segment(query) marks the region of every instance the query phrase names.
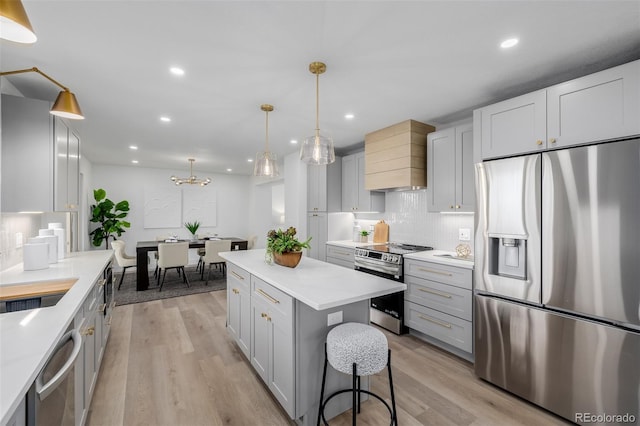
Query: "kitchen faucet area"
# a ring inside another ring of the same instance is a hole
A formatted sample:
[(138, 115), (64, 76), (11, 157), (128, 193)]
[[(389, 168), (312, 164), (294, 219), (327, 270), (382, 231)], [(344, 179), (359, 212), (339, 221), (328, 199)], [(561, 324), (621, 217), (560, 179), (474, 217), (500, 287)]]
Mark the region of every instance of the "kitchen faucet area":
[(0, 0), (0, 426), (232, 425), (628, 425), (640, 423), (640, 7), (638, 0), (491, 1), (238, 1), (228, 0), (70, 1)]

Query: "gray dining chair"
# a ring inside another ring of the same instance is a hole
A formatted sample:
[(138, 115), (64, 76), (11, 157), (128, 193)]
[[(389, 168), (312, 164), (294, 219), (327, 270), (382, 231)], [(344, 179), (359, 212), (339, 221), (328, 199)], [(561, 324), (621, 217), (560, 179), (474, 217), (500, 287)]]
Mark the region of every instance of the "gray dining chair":
[(131, 256), (126, 254), (125, 250), (126, 246), (125, 242), (121, 240), (115, 240), (111, 242), (111, 246), (114, 252), (117, 264), (122, 268), (122, 272), (117, 289), (120, 290), (124, 277), (126, 270), (131, 267), (136, 267), (137, 261), (135, 256)]

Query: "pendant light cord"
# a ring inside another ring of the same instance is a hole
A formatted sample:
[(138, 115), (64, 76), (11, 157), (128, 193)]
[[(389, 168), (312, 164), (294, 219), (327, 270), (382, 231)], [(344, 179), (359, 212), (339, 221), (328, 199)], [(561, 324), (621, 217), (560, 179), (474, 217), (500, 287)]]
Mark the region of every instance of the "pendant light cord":
[(266, 117), (266, 131), (265, 148), (265, 152), (269, 152), (269, 122), (268, 118), (269, 110), (265, 111)]
[(319, 145), (319, 135), (320, 137), (319, 130), (319, 73), (316, 73), (316, 130), (315, 128), (316, 134), (315, 143)]

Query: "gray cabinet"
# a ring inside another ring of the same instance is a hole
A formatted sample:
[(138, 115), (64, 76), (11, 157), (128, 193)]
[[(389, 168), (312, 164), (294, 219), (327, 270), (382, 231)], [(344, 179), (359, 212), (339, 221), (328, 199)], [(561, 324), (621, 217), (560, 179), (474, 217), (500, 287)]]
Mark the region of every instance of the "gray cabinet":
[(328, 237), (328, 217), (326, 212), (309, 212), (307, 218), (307, 224), (308, 236), (312, 238), (310, 242), (311, 248), (305, 251), (308, 256), (319, 260), (326, 261), (326, 254), (325, 247)]
[(354, 269), (354, 253), (356, 249), (328, 244), (326, 246), (326, 262), (345, 267), (349, 269)]
[(428, 134), (427, 146), (428, 152), (427, 158), (428, 186), (428, 210), (435, 212), (473, 212), (475, 204), (475, 187), (473, 157), (473, 125), (470, 123)]
[(342, 157), (342, 210), (348, 212), (382, 212), (385, 208), (385, 193), (377, 191), (369, 191), (365, 189), (365, 151), (358, 153)]
[(245, 271), (232, 264), (228, 264), (227, 277), (227, 301), (228, 305), (227, 316), (227, 328), (230, 333), (246, 357), (250, 357), (249, 351), (251, 322), (250, 285), (250, 275)]
[(295, 389), (294, 385), (295, 381), (293, 309), (293, 299), (289, 296), (255, 276), (251, 276), (252, 291), (251, 296), (251, 336), (250, 359), (252, 365), (266, 384), (269, 389), (291, 418), (295, 418)]
[(341, 211), (341, 197), (342, 163), (342, 158), (336, 156), (335, 162), (328, 165), (319, 166), (311, 165), (307, 165), (307, 211), (333, 212), (337, 212)]
[(31, 211), (74, 211), (78, 209), (79, 188), (80, 139), (64, 120), (49, 114), (50, 102), (2, 94), (2, 168), (1, 209), (6, 212)]
[(482, 108), (481, 112), (482, 116), (481, 120), (482, 126), (481, 136), (482, 154), (483, 159), (500, 157), (537, 151), (545, 150), (546, 132), (546, 90), (540, 90), (535, 92), (524, 95)]
[(430, 262), (407, 259), (405, 266), (405, 281), (407, 288), (405, 295), (405, 324), (412, 329), (420, 332), (431, 342), (455, 354), (471, 360), (473, 355), (472, 270), (470, 269), (446, 265)]
[(631, 136), (640, 135), (640, 60), (629, 63), (488, 106), (478, 110), (481, 116), (479, 121), (481, 129), (475, 129), (480, 135), (481, 155), (483, 159), (502, 157)]

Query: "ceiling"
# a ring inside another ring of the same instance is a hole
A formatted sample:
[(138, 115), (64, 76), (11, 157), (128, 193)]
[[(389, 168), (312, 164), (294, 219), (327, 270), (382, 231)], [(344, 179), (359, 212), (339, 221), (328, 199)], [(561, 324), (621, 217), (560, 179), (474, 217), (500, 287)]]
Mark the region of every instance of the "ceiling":
[[(437, 126), (470, 117), (474, 108), (640, 58), (640, 1), (285, 1), (95, 1), (22, 0), (39, 40), (33, 46), (0, 41), (0, 70), (5, 71), (36, 66), (74, 92), (87, 119), (73, 123), (81, 135), (83, 154), (93, 163), (188, 170), (187, 158), (195, 157), (194, 171), (251, 175), (253, 166), (249, 161), (265, 145), (265, 113), (259, 109), (264, 102), (276, 107), (269, 115), (269, 148), (281, 158), (300, 149), (289, 141), (312, 135), (315, 127), (315, 76), (308, 71), (309, 62), (325, 61), (328, 71), (320, 76), (320, 131), (331, 135), (339, 152), (361, 145), (365, 134), (410, 118)], [(53, 101), (59, 89), (40, 76), (33, 73), (8, 77), (9, 82), (26, 96)], [(510, 37), (519, 37), (520, 43), (510, 50), (500, 49), (499, 42)], [(185, 75), (177, 78), (168, 71), (173, 65), (185, 69)], [(170, 116), (171, 123), (160, 122), (160, 115)], [(356, 116), (350, 120), (343, 118), (348, 112)]]

